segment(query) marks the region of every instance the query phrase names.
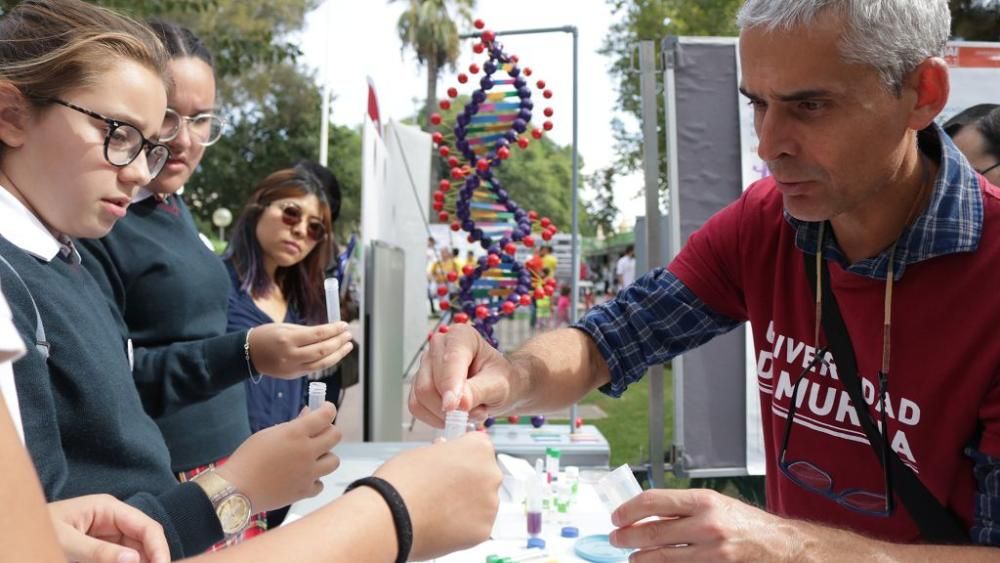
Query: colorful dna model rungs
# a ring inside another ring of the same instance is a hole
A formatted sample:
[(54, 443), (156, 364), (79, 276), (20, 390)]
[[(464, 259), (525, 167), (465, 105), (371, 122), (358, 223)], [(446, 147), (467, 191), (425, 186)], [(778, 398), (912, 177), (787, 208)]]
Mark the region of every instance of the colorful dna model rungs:
[[(473, 47), (475, 54), (485, 54), (487, 58), (481, 65), (471, 63), (467, 73), (457, 75), (458, 84), (465, 84), (482, 71), (477, 87), (452, 124), (445, 124), (438, 112), (430, 116), (431, 123), (439, 128), (431, 135), (439, 153), (448, 163), (450, 178), (441, 180), (435, 193), (433, 206), (442, 222), (450, 222), (452, 231), (466, 231), (469, 242), (478, 242), (489, 253), (474, 264), (466, 264), (461, 275), (453, 272), (448, 278), (449, 283), (438, 287), (442, 311), (452, 310), (451, 323), (471, 323), (492, 346), (499, 348), (493, 326), (503, 317), (511, 317), (519, 306), (525, 306), (554, 292), (555, 279), (542, 280), (540, 260), (536, 257), (521, 263), (516, 260), (518, 244), (531, 249), (535, 244), (533, 233), (537, 222), (543, 240), (550, 240), (558, 230), (547, 217), (539, 220), (536, 211), (525, 211), (514, 202), (494, 172), (506, 160), (512, 157), (514, 148), (527, 149), (532, 138), (537, 140), (554, 127), (547, 118), (541, 127), (530, 128), (534, 107), (531, 88), (527, 79), (532, 73), (531, 69), (518, 67), (518, 58), (505, 52), (492, 31), (484, 30)], [(458, 87), (450, 87), (438, 107), (448, 111), (459, 94)], [(553, 96), (542, 79), (534, 83), (546, 100)], [(547, 107), (542, 111), (546, 118), (553, 116), (553, 108)], [(475, 28), (484, 29), (483, 20), (476, 20)], [(448, 332), (444, 324), (439, 331)]]

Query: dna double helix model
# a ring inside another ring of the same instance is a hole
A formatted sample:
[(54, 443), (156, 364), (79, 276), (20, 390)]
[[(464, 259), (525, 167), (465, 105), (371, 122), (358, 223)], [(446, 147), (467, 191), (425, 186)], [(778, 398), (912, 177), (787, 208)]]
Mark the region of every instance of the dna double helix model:
[[(531, 127), (535, 107), (529, 80), (533, 70), (519, 66), (518, 56), (507, 54), (493, 32), (486, 30), (482, 19), (473, 23), (481, 31), (479, 41), (472, 46), (473, 53), (487, 57), (481, 65), (474, 63), (456, 77), (461, 86), (482, 75), (461, 111), (455, 111), (453, 123), (447, 123), (438, 112), (429, 117), (435, 128), (432, 138), (440, 156), (448, 162), (449, 178), (442, 179), (433, 195), (433, 206), (441, 222), (450, 222), (451, 231), (467, 233), (469, 242), (478, 243), (488, 252), (475, 263), (466, 264), (460, 274), (452, 272), (438, 289), (441, 311), (450, 311), (450, 323), (471, 323), (492, 346), (500, 348), (493, 329), (501, 318), (513, 316), (518, 307), (531, 305), (532, 300), (551, 296), (555, 289), (554, 277), (543, 280), (541, 260), (537, 256), (520, 263), (516, 256), (520, 246), (534, 248), (536, 227), (543, 240), (549, 241), (558, 229), (549, 219), (519, 207), (497, 177), (496, 170), (507, 160), (552, 129), (553, 108), (545, 107), (542, 113), (546, 118), (540, 127)], [(447, 89), (448, 98), (439, 101), (440, 110), (449, 111), (460, 89), (454, 86)], [(542, 79), (534, 83), (546, 101), (554, 95)], [(438, 330), (448, 332), (447, 323)]]

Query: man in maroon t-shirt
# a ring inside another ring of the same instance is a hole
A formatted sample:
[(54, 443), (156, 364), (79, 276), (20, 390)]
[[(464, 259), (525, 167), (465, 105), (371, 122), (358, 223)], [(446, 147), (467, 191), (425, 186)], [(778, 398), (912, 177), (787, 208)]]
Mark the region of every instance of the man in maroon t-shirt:
[[(1000, 259), (1000, 191), (978, 175), (933, 121), (949, 99), (949, 76), (943, 55), (951, 24), (946, 0), (747, 0), (740, 13), (741, 91), (753, 105), (760, 155), (774, 175), (756, 184), (694, 234), (675, 261), (642, 277), (613, 300), (591, 310), (577, 326), (540, 335), (505, 357), (492, 348), (470, 327), (460, 326), (433, 339), (411, 391), (409, 407), (418, 418), (441, 427), (444, 411), (460, 408), (475, 418), (512, 411), (537, 412), (564, 407), (596, 387), (617, 397), (647, 369), (749, 320), (753, 328), (767, 458), (768, 513), (710, 491), (649, 490), (615, 510), (612, 544), (641, 549), (632, 560), (839, 560), (884, 559), (987, 560), (1000, 555), (993, 547), (913, 545), (927, 540), (887, 480), (858, 420), (864, 409), (884, 427), (886, 445), (969, 534), (967, 543), (1000, 546), (1000, 423), (1000, 347), (992, 343), (990, 326), (1000, 314), (994, 271)], [(819, 322), (804, 263), (817, 263), (836, 297), (855, 351), (863, 405), (853, 405), (841, 377), (846, 371), (824, 350), (829, 342)], [(795, 428), (786, 449), (782, 439), (786, 428)]]

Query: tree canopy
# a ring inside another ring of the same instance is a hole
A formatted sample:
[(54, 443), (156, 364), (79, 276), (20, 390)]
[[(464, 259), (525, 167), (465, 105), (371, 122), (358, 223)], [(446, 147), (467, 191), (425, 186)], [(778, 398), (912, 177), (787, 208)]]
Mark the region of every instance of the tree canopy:
[[(617, 82), (617, 109), (623, 113), (630, 114), (641, 122), (641, 101), (639, 93), (639, 76), (635, 66), (639, 41), (652, 39), (658, 51), (662, 41), (667, 35), (690, 36), (734, 36), (738, 34), (734, 18), (744, 0), (607, 0), (613, 14), (620, 17), (610, 28), (600, 52), (610, 58), (610, 73)], [(1000, 41), (1000, 0), (949, 0), (952, 13), (952, 36), (966, 40)], [(612, 122), (615, 137), (617, 158), (612, 168), (616, 175), (625, 175), (642, 169), (642, 134), (625, 127), (619, 119)], [(662, 104), (658, 104), (658, 136), (660, 147), (660, 191), (665, 197), (667, 176), (663, 126), (664, 118)], [(669, 25), (664, 25), (665, 18), (670, 18)], [(602, 177), (603, 182), (612, 181)]]

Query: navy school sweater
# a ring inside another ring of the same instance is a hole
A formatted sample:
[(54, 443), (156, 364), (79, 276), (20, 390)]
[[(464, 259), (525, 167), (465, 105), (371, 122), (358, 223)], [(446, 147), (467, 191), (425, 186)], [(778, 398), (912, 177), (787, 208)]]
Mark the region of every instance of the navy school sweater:
[[(0, 254), (19, 272), (31, 295), (6, 267), (0, 267), (3, 293), (10, 305), (17, 329), (27, 344), (28, 353), (13, 365), (27, 447), (49, 501), (99, 493), (111, 494), (142, 510), (162, 525), (174, 558), (198, 554), (224, 536), (211, 503), (198, 486), (192, 483), (178, 484), (171, 471), (169, 454), (158, 429), (143, 409), (133, 383), (126, 352), (126, 338), (108, 300), (87, 271), (58, 257), (47, 264), (0, 237)], [(36, 318), (31, 296), (37, 305), (50, 347), (47, 362), (35, 348)]]
[(181, 472), (213, 462), (231, 454), (250, 434), (244, 387), (236, 384), (248, 378), (248, 368), (243, 352), (246, 330), (226, 335), (229, 277), (221, 261), (202, 243), (188, 209), (179, 196), (170, 196), (165, 204), (151, 197), (130, 206), (128, 213), (104, 239), (81, 241), (83, 262), (119, 309), (135, 348), (133, 374), (146, 410), (154, 418), (169, 449), (174, 472)]

